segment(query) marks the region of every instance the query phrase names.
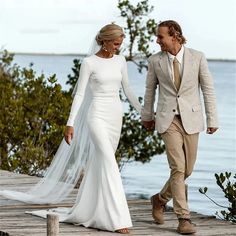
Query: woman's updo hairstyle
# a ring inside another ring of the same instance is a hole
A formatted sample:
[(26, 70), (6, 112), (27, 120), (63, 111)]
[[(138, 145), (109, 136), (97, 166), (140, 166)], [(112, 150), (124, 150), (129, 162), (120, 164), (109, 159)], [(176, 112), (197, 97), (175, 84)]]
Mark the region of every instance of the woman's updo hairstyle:
[(96, 37), (96, 41), (98, 45), (103, 45), (103, 42), (106, 41), (114, 40), (119, 37), (124, 37), (124, 33), (122, 28), (119, 26), (113, 23), (111, 24), (105, 25), (98, 33)]

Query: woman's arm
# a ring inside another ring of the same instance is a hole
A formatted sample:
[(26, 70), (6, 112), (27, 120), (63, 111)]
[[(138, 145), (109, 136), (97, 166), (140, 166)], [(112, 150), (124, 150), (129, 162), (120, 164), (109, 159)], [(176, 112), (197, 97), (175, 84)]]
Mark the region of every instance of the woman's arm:
[(127, 63), (124, 57), (123, 57), (122, 74), (122, 87), (125, 94), (132, 106), (140, 113), (141, 113), (141, 109), (142, 107), (140, 103), (130, 87), (128, 77), (127, 67)]
[(85, 58), (81, 65), (79, 77), (78, 81), (78, 85), (74, 96), (70, 112), (70, 114), (68, 119), (66, 128), (64, 134), (65, 140), (69, 145), (73, 137), (74, 130), (73, 128), (76, 116), (78, 112), (83, 101), (85, 92), (88, 82), (90, 75), (90, 69), (87, 61)]

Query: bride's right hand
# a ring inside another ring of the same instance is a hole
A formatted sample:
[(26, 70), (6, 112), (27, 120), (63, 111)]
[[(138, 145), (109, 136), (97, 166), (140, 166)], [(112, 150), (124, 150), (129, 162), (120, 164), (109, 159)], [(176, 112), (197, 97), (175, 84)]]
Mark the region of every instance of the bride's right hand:
[(68, 142), (66, 143), (70, 145), (72, 138), (73, 140), (74, 128), (71, 126), (66, 126), (64, 134), (65, 141)]

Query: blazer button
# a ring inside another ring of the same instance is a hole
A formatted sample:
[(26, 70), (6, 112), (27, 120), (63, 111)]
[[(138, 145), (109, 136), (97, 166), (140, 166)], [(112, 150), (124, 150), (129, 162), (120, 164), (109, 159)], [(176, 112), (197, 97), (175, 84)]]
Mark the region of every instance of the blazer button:
[(173, 113), (174, 112), (177, 110), (173, 109)]
[(181, 96), (178, 95), (177, 97), (179, 98)]

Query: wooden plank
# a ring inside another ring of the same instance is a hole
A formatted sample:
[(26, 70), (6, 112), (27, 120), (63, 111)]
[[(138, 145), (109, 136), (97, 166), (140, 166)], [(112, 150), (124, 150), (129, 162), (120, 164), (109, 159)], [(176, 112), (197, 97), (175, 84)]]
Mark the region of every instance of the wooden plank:
[[(7, 232), (12, 236), (46, 236), (46, 230), (47, 228), (45, 219), (27, 214), (25, 214), (25, 211), (31, 211), (39, 209), (46, 209), (58, 207), (71, 207), (75, 199), (78, 190), (75, 189), (66, 200), (59, 204), (41, 205), (31, 204), (27, 204), (17, 201), (6, 199), (0, 196), (0, 231)], [(129, 206), (133, 223), (133, 227), (130, 231), (130, 235), (155, 236), (170, 236), (178, 235), (176, 229), (178, 222), (176, 217), (171, 208), (169, 206), (165, 214), (165, 225), (159, 225), (154, 222), (151, 215), (151, 205), (149, 200), (137, 199), (128, 200)], [(236, 229), (235, 224), (217, 219), (212, 216), (206, 216), (192, 211), (192, 219), (196, 226), (197, 232), (195, 235), (207, 236), (230, 235), (235, 235)], [(20, 175), (18, 174), (0, 170), (0, 185), (1, 189), (6, 188), (10, 189), (27, 190), (37, 182), (38, 178), (25, 175)], [(100, 230), (87, 228), (76, 225), (64, 223), (60, 223), (60, 236), (90, 235), (93, 236), (106, 236), (118, 235), (111, 232), (102, 231)]]

